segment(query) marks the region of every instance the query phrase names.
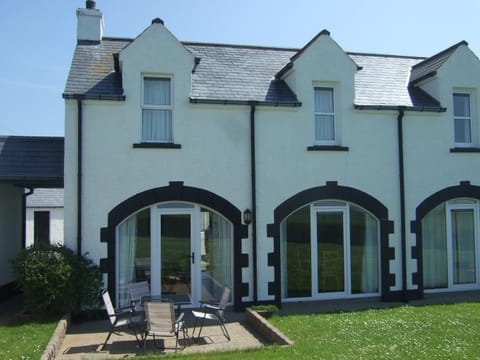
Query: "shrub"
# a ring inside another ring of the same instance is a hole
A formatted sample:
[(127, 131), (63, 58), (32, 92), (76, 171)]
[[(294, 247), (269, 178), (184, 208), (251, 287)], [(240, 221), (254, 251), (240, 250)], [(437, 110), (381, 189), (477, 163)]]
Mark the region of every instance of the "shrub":
[(99, 267), (86, 257), (77, 255), (71, 250), (62, 246), (34, 247), (22, 250), (12, 262), (13, 269), (17, 284), (24, 293), (25, 297), (25, 304), (28, 310), (41, 313), (60, 314), (70, 311), (97, 306), (99, 299), (98, 294), (102, 284), (101, 275)]

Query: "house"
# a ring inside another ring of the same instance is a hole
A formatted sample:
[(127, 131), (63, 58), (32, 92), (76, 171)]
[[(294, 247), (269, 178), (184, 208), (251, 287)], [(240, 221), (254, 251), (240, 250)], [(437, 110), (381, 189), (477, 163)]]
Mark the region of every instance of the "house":
[(232, 303), (238, 310), (254, 302), (281, 302), (370, 297), (394, 300), (421, 298), (425, 293), (480, 289), (479, 263), (480, 137), (480, 62), (464, 40), (429, 58), (345, 52), (325, 29), (300, 49), (185, 42), (178, 40), (158, 17), (135, 38), (114, 38), (103, 36), (103, 18), (94, 1), (87, 1), (86, 8), (78, 9), (77, 43), (64, 94), (66, 111), (65, 130), (65, 243), (81, 253), (88, 252), (101, 266), (107, 285), (117, 304), (126, 303), (129, 283), (148, 279), (153, 293), (189, 293), (194, 305), (204, 298), (215, 297), (225, 284), (233, 289)]
[(63, 212), (64, 202), (63, 189), (41, 189), (34, 189), (34, 193), (27, 197), (26, 210), (26, 246), (39, 245), (63, 245)]
[(10, 262), (26, 244), (25, 234), (26, 214), (26, 206), (27, 198), (34, 192), (36, 188), (63, 187), (64, 141), (61, 137), (2, 136), (0, 137), (0, 272), (0, 299), (8, 297), (15, 291), (14, 278)]

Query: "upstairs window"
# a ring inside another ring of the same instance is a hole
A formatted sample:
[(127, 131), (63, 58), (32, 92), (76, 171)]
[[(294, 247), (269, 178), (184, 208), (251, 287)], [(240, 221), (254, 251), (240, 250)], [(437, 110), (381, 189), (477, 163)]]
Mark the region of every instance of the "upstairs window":
[(472, 122), (471, 113), (470, 98), (470, 94), (466, 93), (453, 93), (454, 129), (455, 144), (458, 146), (472, 146)]
[(336, 143), (335, 128), (335, 119), (334, 88), (328, 87), (314, 87), (315, 127), (315, 143), (320, 144), (331, 145)]
[(162, 142), (169, 143), (173, 142), (172, 121), (172, 107), (171, 84), (171, 78), (165, 77), (144, 77), (143, 82), (142, 126), (142, 141), (147, 142)]

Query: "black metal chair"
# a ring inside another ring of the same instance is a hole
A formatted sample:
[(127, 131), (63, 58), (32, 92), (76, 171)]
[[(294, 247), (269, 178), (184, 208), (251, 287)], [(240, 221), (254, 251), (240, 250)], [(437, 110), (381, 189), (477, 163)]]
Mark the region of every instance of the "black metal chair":
[(216, 303), (211, 302), (201, 301), (201, 306), (199, 311), (193, 310), (192, 313), (195, 319), (194, 326), (192, 334), (192, 338), (196, 337), (195, 336), (195, 332), (198, 322), (199, 324), (199, 331), (197, 337), (197, 343), (200, 337), (203, 327), (206, 320), (210, 321), (214, 321), (218, 323), (221, 328), (224, 335), (229, 342), (231, 338), (230, 335), (226, 327), (224, 313), (228, 302), (230, 297), (231, 289), (225, 286), (221, 297), (220, 302)]
[(145, 325), (145, 317), (144, 312), (138, 312), (133, 309), (135, 308), (130, 307), (115, 309), (113, 305), (109, 294), (107, 290), (102, 290), (102, 296), (106, 311), (107, 311), (110, 327), (109, 333), (100, 350), (103, 350), (111, 336), (113, 332), (121, 331), (134, 333), (138, 344), (140, 347)]

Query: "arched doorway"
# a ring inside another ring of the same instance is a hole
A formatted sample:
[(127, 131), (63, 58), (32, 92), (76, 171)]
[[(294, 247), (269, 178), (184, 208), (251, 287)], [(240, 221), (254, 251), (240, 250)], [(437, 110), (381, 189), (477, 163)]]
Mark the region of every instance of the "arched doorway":
[[(126, 290), (122, 289), (125, 279), (130, 280), (133, 273), (140, 269), (142, 261), (128, 261), (129, 266), (121, 266), (120, 252), (128, 254), (130, 250), (120, 250), (121, 244), (127, 247), (128, 241), (119, 241), (120, 236), (138, 238), (143, 245), (137, 248), (137, 238), (135, 248), (136, 254), (145, 255), (150, 248), (150, 277), (154, 276), (152, 291), (159, 292), (171, 285), (167, 283), (168, 276), (182, 286), (194, 291), (192, 300), (199, 300), (202, 296), (201, 280), (202, 264), (204, 270), (214, 269), (204, 261), (209, 258), (205, 247), (202, 251), (202, 238), (201, 227), (211, 225), (215, 220), (217, 224), (217, 237), (229, 234), (231, 251), (230, 267), (232, 275), (233, 302), (236, 308), (241, 308), (241, 298), (248, 295), (248, 284), (242, 283), (242, 268), (248, 266), (248, 255), (241, 252), (241, 239), (248, 237), (248, 226), (241, 224), (241, 211), (226, 200), (209, 191), (197, 188), (184, 186), (182, 182), (171, 182), (169, 186), (147, 190), (132, 196), (109, 211), (108, 226), (101, 231), (101, 241), (107, 243), (108, 256), (100, 262), (102, 270), (108, 275), (108, 288), (113, 298), (121, 302)], [(184, 253), (182, 261), (177, 260), (174, 268), (165, 269), (168, 260), (164, 257), (162, 262), (162, 245), (169, 259), (175, 256), (176, 249)], [(184, 262), (181, 276), (168, 275), (163, 281), (162, 276), (175, 271), (180, 275), (179, 263)], [(145, 239), (148, 229), (150, 230), (149, 247)], [(192, 284), (192, 271), (196, 279)], [(190, 267), (186, 266), (187, 255)], [(144, 264), (143, 268), (148, 268), (148, 264)], [(130, 243), (129, 249), (134, 249)], [(185, 252), (190, 247), (189, 254)], [(204, 240), (203, 245), (208, 246)], [(121, 274), (124, 270), (127, 274)]]

